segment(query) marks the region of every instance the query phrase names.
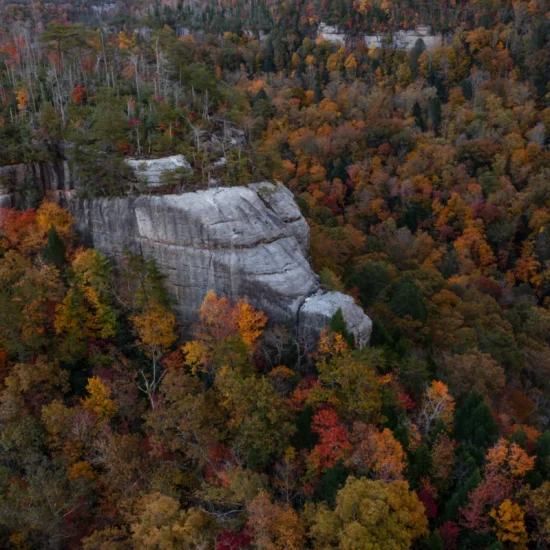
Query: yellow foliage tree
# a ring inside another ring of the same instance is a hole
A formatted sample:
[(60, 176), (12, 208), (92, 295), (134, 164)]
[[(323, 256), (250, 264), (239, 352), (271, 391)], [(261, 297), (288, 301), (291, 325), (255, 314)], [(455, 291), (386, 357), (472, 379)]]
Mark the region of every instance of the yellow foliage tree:
[(454, 244), (455, 249), (458, 251), (463, 273), (471, 273), (477, 268), (486, 275), (496, 268), (496, 258), (491, 248), (487, 242), (483, 231), (477, 219), (476, 223), (472, 222), (468, 223), (466, 228), (461, 236), (457, 238)]
[(159, 360), (166, 353), (176, 340), (175, 328), (176, 326), (176, 320), (174, 314), (167, 310), (159, 304), (154, 302), (150, 304), (148, 309), (138, 315), (134, 316), (131, 320), (138, 335), (138, 344), (152, 361), (152, 371), (149, 377), (143, 369), (139, 370), (144, 384), (139, 387), (148, 396), (153, 409), (157, 406), (155, 398), (157, 388), (164, 375), (159, 372)]
[(53, 226), (56, 230), (58, 234), (62, 239), (66, 239), (72, 236), (72, 232), (73, 218), (69, 212), (55, 203), (47, 201), (44, 201), (38, 209), (35, 222), (40, 234), (45, 238), (49, 229)]
[(28, 92), (23, 89), (18, 91), (16, 95), (17, 105), (18, 110), (22, 111), (26, 109), (28, 105)]
[(495, 532), (498, 539), (505, 544), (510, 543), (514, 549), (522, 550), (527, 548), (528, 537), (524, 520), (524, 512), (518, 504), (511, 502), (508, 498), (501, 503), (498, 509), (491, 509), (490, 516), (495, 522)]
[(327, 61), (327, 69), (330, 71), (334, 71), (338, 70), (341, 66), (343, 59), (344, 61), (345, 52), (344, 47), (341, 47), (337, 53), (332, 54), (328, 56)]
[(527, 472), (533, 469), (535, 461), (534, 457), (529, 457), (525, 451), (517, 444), (502, 438), (487, 452), (486, 459), (487, 462), (485, 467), (487, 475), (493, 475), (500, 474), (519, 479), (523, 478)]
[(246, 301), (239, 301), (234, 308), (235, 320), (237, 330), (243, 341), (248, 347), (251, 353), (255, 350), (258, 338), (262, 335), (264, 329), (267, 322), (267, 317), (263, 312), (256, 310)]
[(319, 359), (327, 359), (334, 357), (343, 356), (349, 354), (350, 350), (349, 346), (344, 337), (341, 333), (332, 331), (333, 330), (322, 329), (318, 345), (318, 350), (317, 355)]
[(111, 267), (106, 257), (96, 250), (92, 249), (85, 250), (81, 249), (76, 254), (71, 264), (79, 287), (85, 297), (89, 312), (87, 327), (93, 333), (104, 339), (113, 337), (116, 332), (116, 313), (109, 303), (110, 296), (108, 290), (111, 278)]
[(135, 515), (130, 526), (133, 548), (138, 548), (146, 550), (166, 550), (180, 548), (209, 548), (213, 547), (214, 537), (212, 531), (212, 521), (209, 515), (205, 512), (196, 508), (182, 510), (178, 501), (159, 492), (155, 492), (144, 496), (136, 503)]
[(90, 394), (83, 401), (84, 408), (90, 411), (100, 419), (109, 421), (116, 413), (118, 408), (116, 403), (110, 398), (111, 391), (99, 377), (96, 376), (89, 379), (85, 390)]
[(346, 59), (344, 63), (344, 66), (350, 78), (354, 78), (355, 77), (358, 64), (356, 59), (353, 53), (351, 53)]
[(393, 550), (406, 550), (412, 547), (413, 541), (428, 533), (428, 525), (423, 506), (419, 501), (415, 493), (410, 491), (408, 483), (403, 481), (394, 481), (387, 483), (380, 480), (375, 481), (364, 478), (356, 479), (349, 476), (344, 487), (338, 491), (336, 498), (336, 506), (333, 511), (323, 502), (313, 515), (310, 533), (314, 550), (324, 550), (332, 548), (348, 549)]
[(524, 282), (529, 283), (538, 289), (541, 285), (541, 279), (540, 274), (542, 266), (535, 256), (534, 243), (527, 239), (523, 244), (522, 247), (521, 257), (517, 260), (514, 272), (515, 277), (519, 280)]
[(259, 495), (248, 505), (249, 520), (248, 525), (254, 534), (255, 547), (259, 550), (300, 550), (305, 547), (305, 535), (304, 528), (294, 509), (288, 506), (284, 508), (276, 504), (272, 503), (266, 491), (260, 491)]
[(95, 475), (92, 467), (89, 462), (85, 461), (79, 461), (72, 465), (68, 469), (68, 478), (72, 480), (74, 479), (83, 478), (91, 480), (94, 479)]
[(172, 345), (176, 341), (175, 328), (176, 323), (175, 316), (157, 303), (152, 303), (148, 309), (142, 313), (133, 317), (132, 321), (139, 338), (138, 343), (151, 358), (155, 364), (160, 358)]
[(375, 369), (382, 359), (378, 350), (366, 349), (361, 351), (333, 357), (329, 360), (318, 361), (317, 367), (319, 373), (318, 382), (309, 393), (307, 400), (310, 404), (317, 406), (324, 403), (333, 405), (339, 414), (348, 421), (356, 421), (362, 420), (371, 421), (378, 421), (381, 409), (381, 400), (380, 381)]

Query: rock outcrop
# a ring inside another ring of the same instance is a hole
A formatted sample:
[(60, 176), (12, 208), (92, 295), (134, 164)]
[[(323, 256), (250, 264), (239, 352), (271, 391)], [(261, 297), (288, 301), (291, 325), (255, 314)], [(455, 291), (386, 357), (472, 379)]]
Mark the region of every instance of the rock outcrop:
[(245, 187), (222, 188), (172, 195), (147, 196), (101, 199), (71, 199), (70, 206), (76, 221), (77, 229), (87, 243), (116, 260), (126, 250), (155, 259), (161, 271), (167, 278), (167, 287), (173, 299), (177, 313), (184, 324), (192, 321), (207, 292), (211, 289), (233, 301), (244, 297), (255, 307), (261, 309), (276, 323), (292, 323), (306, 341), (313, 341), (340, 307), (349, 328), (361, 345), (368, 344), (372, 322), (349, 296), (335, 292), (324, 293), (308, 261), (309, 229), (293, 199), (291, 192), (279, 184), (259, 183)]
[[(255, 307), (264, 311), (273, 322), (295, 325), (304, 343), (313, 343), (335, 313), (341, 308), (345, 320), (360, 345), (368, 344), (371, 330), (371, 321), (348, 295), (321, 291), (318, 278), (309, 265), (309, 227), (298, 209), (291, 192), (279, 184), (255, 183), (246, 187), (218, 188), (175, 195), (147, 195), (112, 198), (79, 199), (73, 196), (68, 203), (74, 215), (77, 229), (86, 244), (95, 247), (116, 261), (121, 259), (125, 250), (153, 258), (167, 279), (167, 287), (179, 317), (184, 325), (192, 322), (206, 294), (210, 289), (234, 301), (244, 297)], [(64, 203), (74, 186), (67, 162), (0, 167), (0, 208), (13, 207), (23, 208), (38, 203), (47, 191)], [(127, 161), (144, 185), (152, 188), (162, 185), (166, 173), (178, 169), (189, 170), (190, 166), (182, 154), (160, 159)]]
[(67, 191), (73, 188), (73, 184), (67, 160), (56, 163), (50, 162), (40, 162), (29, 164), (24, 164), (0, 166), (0, 195), (3, 204), (24, 208), (37, 205), (46, 192)]
[(318, 28), (317, 35), (329, 41), (336, 42), (344, 45), (351, 40), (362, 40), (370, 48), (374, 47), (379, 49), (383, 47), (410, 52), (415, 46), (418, 40), (422, 40), (427, 51), (431, 51), (441, 47), (445, 44), (444, 38), (441, 33), (433, 33), (432, 28), (428, 25), (418, 25), (415, 29), (400, 30), (393, 33), (381, 34), (352, 34), (337, 27), (321, 23)]

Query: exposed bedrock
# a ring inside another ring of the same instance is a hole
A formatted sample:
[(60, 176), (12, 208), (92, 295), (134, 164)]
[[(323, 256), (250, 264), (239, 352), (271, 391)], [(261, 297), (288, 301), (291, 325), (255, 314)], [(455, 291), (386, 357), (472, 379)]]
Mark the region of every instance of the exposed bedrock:
[(341, 308), (348, 326), (362, 346), (369, 342), (371, 321), (348, 295), (321, 291), (317, 275), (313, 272), (308, 261), (309, 229), (293, 199), (291, 192), (280, 184), (258, 183), (245, 187), (220, 188), (174, 195), (95, 199), (72, 199), (70, 203), (78, 230), (86, 242), (114, 259), (120, 258), (125, 249), (155, 259), (160, 270), (167, 278), (167, 286), (180, 319), (185, 323), (192, 321), (206, 293), (211, 289), (233, 301), (244, 297), (255, 307), (261, 309), (276, 323), (290, 322), (298, 327), (298, 332), (310, 341), (316, 338), (320, 330), (329, 323), (333, 314)]

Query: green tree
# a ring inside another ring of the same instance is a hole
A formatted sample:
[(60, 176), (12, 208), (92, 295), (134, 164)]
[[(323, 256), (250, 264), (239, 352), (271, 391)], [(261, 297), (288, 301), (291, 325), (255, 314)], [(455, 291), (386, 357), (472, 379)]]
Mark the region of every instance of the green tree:
[(377, 300), (383, 297), (391, 282), (391, 274), (389, 270), (384, 264), (377, 262), (370, 262), (363, 265), (359, 271), (352, 276), (351, 280), (351, 284), (355, 286), (359, 289), (359, 296), (363, 306), (368, 307), (372, 306)]
[(428, 107), (428, 115), (433, 129), (435, 133), (438, 133), (441, 125), (442, 116), (441, 107), (441, 102), (438, 97), (434, 97), (429, 100)]
[(232, 449), (235, 454), (244, 458), (251, 468), (265, 466), (272, 457), (286, 448), (295, 428), (290, 422), (289, 412), (282, 400), (275, 392), (265, 377), (253, 376), (244, 376), (234, 369), (223, 368), (216, 377), (215, 386), (220, 394), (222, 407), (226, 410), (229, 417), (228, 422), (228, 427), (232, 436)]
[(159, 404), (156, 408), (149, 411), (146, 416), (146, 425), (150, 428), (155, 444), (172, 452), (178, 452), (201, 463), (206, 462), (212, 449), (222, 441), (225, 426), (224, 417), (224, 410), (220, 407), (217, 394), (213, 388), (205, 391), (202, 383), (199, 378), (186, 373), (182, 368), (169, 369), (159, 388)]
[(53, 224), (48, 231), (46, 246), (42, 250), (42, 256), (45, 261), (54, 265), (59, 269), (61, 269), (65, 262), (65, 246)]
[(456, 411), (455, 416), (454, 434), (458, 440), (483, 449), (487, 449), (497, 441), (499, 433), (498, 426), (492, 415), (483, 395), (479, 391), (474, 391), (468, 395), (466, 399)]
[(399, 317), (404, 317), (408, 315), (414, 319), (425, 323), (427, 316), (427, 312), (423, 297), (419, 288), (415, 283), (410, 275), (405, 275), (400, 279), (395, 288), (391, 299), (389, 305), (393, 313)]
[(208, 547), (213, 542), (212, 519), (206, 512), (196, 508), (190, 508), (186, 510), (182, 510), (178, 501), (168, 496), (156, 492), (143, 496), (137, 503), (134, 517), (130, 527), (132, 533), (131, 537), (134, 547), (153, 550), (159, 549), (192, 548)]
[(423, 132), (425, 131), (426, 127), (423, 116), (422, 110), (418, 102), (416, 101), (413, 106), (412, 113), (412, 114), (415, 119), (415, 121), (420, 130)]
[(348, 331), (348, 327), (343, 315), (341, 308), (339, 308), (336, 313), (332, 316), (330, 325), (331, 331), (341, 334), (350, 347), (352, 349), (355, 345), (355, 339), (353, 335)]
[(376, 422), (379, 418), (382, 405), (380, 385), (376, 369), (382, 362), (382, 355), (380, 351), (369, 348), (335, 357), (329, 360), (320, 361), (317, 365), (319, 382), (310, 393), (307, 401), (312, 404), (327, 403), (335, 403), (335, 407), (339, 415), (343, 418), (350, 421), (359, 421)]

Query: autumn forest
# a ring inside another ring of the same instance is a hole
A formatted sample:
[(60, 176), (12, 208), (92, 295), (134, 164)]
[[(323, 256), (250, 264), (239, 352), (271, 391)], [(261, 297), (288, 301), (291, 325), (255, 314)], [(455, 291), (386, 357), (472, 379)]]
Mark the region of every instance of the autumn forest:
[[(66, 164), (76, 182), (68, 192), (79, 200), (147, 193), (166, 194), (277, 179), (290, 189), (310, 229), (310, 259), (324, 289), (348, 293), (374, 322), (369, 346), (360, 348), (339, 313), (333, 316), (314, 349), (303, 349), (290, 326), (276, 324), (244, 298), (233, 302), (211, 290), (205, 297), (190, 333), (183, 330), (166, 289), (165, 278), (153, 260), (127, 252), (118, 263), (82, 242), (62, 192), (35, 186), (29, 173), (17, 183), (12, 204), (0, 209), (0, 547), (10, 549), (381, 550), (550, 549), (550, 7), (547, 0), (263, 0), (144, 2), (133, 0), (55, 3), (0, 0), (0, 167)], [(176, 156), (185, 156), (191, 170), (172, 170), (153, 191), (145, 190), (125, 159)], [(404, 48), (391, 43), (394, 34), (411, 32), (423, 24), (439, 43), (421, 39)], [(330, 27), (341, 39), (324, 37), (322, 27)]]

